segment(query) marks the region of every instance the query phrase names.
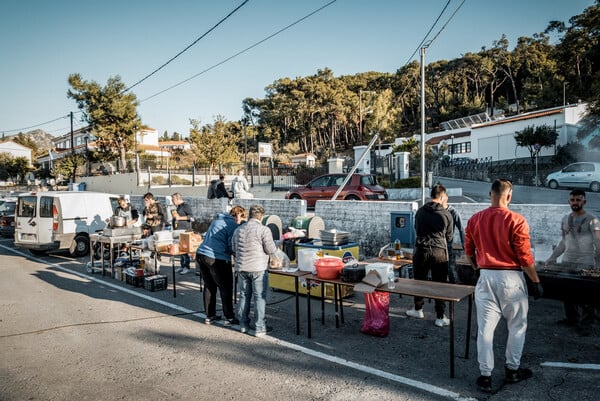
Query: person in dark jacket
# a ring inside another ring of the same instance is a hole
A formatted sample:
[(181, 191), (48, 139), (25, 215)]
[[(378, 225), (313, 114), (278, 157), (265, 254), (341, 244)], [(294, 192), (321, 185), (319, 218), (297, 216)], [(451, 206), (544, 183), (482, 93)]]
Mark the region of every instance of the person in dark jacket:
[(215, 194), (217, 199), (226, 197), (232, 200), (233, 196), (233, 193), (229, 191), (229, 193), (227, 190), (224, 181), (224, 175), (220, 174), (219, 179), (216, 184)]
[[(416, 238), (413, 259), (413, 271), (415, 280), (427, 280), (430, 272), (432, 280), (438, 282), (448, 282), (448, 244), (452, 242), (454, 229), (452, 216), (447, 209), (448, 194), (444, 186), (437, 184), (431, 190), (431, 201), (426, 203), (417, 210), (415, 217)], [(442, 327), (450, 325), (449, 319), (444, 315), (445, 305), (443, 301), (435, 300), (436, 317), (435, 326)], [(414, 308), (406, 311), (407, 316), (423, 319), (424, 315), (423, 308), (425, 300), (421, 297), (414, 297)]]
[(222, 319), (216, 312), (217, 289), (221, 295), (222, 308), (225, 318), (223, 325), (228, 326), (240, 324), (235, 317), (235, 312), (233, 308), (233, 293), (232, 246), (232, 237), (235, 230), (247, 217), (247, 210), (240, 206), (234, 206), (228, 214), (219, 213), (211, 223), (196, 253), (196, 259), (200, 268), (204, 283), (203, 299), (206, 316), (204, 323), (209, 325)]
[[(176, 208), (172, 213), (172, 225), (175, 230), (182, 230), (191, 231), (193, 216), (192, 210), (189, 204), (184, 201), (182, 195), (179, 193), (174, 193), (171, 197), (172, 201)], [(180, 267), (175, 271), (181, 274), (186, 274), (189, 272), (191, 259), (188, 253), (180, 256)]]

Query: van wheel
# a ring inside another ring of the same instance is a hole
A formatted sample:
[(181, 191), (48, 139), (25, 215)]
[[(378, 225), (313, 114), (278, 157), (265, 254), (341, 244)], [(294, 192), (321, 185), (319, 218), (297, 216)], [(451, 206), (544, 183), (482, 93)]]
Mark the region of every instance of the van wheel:
[(71, 256), (76, 257), (80, 257), (84, 256), (88, 254), (90, 249), (89, 239), (87, 235), (78, 235), (74, 238), (75, 246), (74, 248), (71, 252)]
[(40, 250), (29, 249), (30, 253), (36, 256), (42, 256), (46, 255), (46, 251)]

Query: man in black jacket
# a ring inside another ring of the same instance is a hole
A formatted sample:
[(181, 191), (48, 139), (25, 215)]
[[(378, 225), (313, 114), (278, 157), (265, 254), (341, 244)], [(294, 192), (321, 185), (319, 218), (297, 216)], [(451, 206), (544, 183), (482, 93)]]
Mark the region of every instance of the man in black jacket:
[[(172, 212), (173, 226), (174, 230), (186, 230), (191, 231), (191, 229), (193, 218), (193, 213), (189, 204), (184, 201), (180, 193), (174, 193), (171, 198), (174, 205), (178, 208)], [(181, 274), (187, 274), (190, 269), (190, 263), (191, 259), (188, 253), (180, 256), (180, 267), (175, 271)]]
[[(448, 195), (444, 186), (437, 184), (431, 190), (431, 201), (424, 204), (417, 212), (415, 216), (415, 222), (416, 238), (413, 259), (413, 271), (415, 280), (427, 280), (430, 271), (432, 280), (438, 282), (448, 282), (448, 243), (452, 243), (453, 235), (453, 219), (447, 208)], [(449, 320), (444, 314), (445, 305), (443, 301), (435, 300), (436, 317), (435, 326), (442, 327), (449, 325)], [(407, 316), (423, 319), (424, 315), (423, 309), (424, 301), (423, 297), (414, 297), (414, 309), (406, 311)]]

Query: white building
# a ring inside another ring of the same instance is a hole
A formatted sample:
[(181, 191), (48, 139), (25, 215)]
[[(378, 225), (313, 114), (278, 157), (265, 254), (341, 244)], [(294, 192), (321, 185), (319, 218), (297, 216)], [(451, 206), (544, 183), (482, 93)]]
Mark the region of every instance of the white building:
[(12, 141), (13, 140), (8, 140), (0, 143), (0, 153), (7, 153), (15, 158), (19, 157), (23, 157), (27, 159), (29, 165), (31, 165), (32, 159), (32, 149)]
[(426, 134), (426, 143), (435, 147), (445, 144), (448, 146), (446, 154), (454, 158), (463, 157), (474, 159), (487, 159), (493, 161), (529, 157), (530, 153), (526, 147), (517, 146), (514, 135), (529, 126), (535, 127), (545, 125), (554, 128), (558, 134), (555, 146), (545, 147), (540, 150), (539, 156), (555, 155), (557, 145), (563, 146), (571, 142), (577, 142), (576, 135), (580, 127), (580, 122), (587, 112), (587, 104), (579, 103), (526, 113), (508, 117), (490, 118), (486, 113), (442, 123), (442, 127), (447, 128), (443, 131)]

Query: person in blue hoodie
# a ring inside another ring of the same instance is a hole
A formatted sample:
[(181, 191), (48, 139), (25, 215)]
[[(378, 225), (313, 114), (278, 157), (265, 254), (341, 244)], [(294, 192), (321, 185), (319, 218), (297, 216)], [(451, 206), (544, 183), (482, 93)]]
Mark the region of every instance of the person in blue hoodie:
[(225, 319), (223, 324), (227, 326), (238, 324), (233, 307), (233, 280), (232, 257), (232, 237), (235, 230), (247, 217), (247, 210), (240, 206), (234, 206), (228, 214), (219, 213), (209, 226), (201, 244), (197, 250), (196, 257), (204, 284), (203, 299), (206, 316), (204, 324), (210, 324), (221, 319), (216, 313), (216, 293), (218, 288), (221, 297), (223, 312)]

